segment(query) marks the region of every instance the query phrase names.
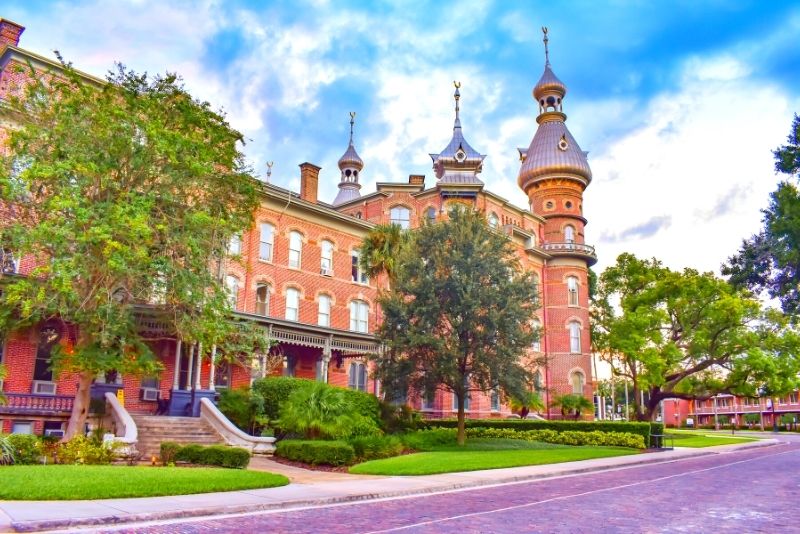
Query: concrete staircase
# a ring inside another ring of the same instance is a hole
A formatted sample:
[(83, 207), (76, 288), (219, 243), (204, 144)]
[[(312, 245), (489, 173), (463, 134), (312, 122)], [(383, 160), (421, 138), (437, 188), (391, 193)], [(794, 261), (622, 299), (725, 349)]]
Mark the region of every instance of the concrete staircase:
[(160, 444), (165, 441), (170, 441), (182, 444), (217, 445), (224, 445), (225, 441), (211, 426), (202, 419), (197, 417), (152, 416), (132, 415), (138, 430), (138, 438), (137, 449), (141, 454), (141, 459), (147, 461), (153, 456), (159, 457), (160, 453)]

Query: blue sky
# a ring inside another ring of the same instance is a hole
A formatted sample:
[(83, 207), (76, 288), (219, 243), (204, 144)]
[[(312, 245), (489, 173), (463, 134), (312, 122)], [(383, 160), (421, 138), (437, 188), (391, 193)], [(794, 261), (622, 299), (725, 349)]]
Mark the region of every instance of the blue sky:
[(119, 1), (87, 0), (53, 2), (29, 1), (5, 2), (0, 14), (27, 27), (20, 45), (47, 56), (56, 48), (80, 69), (102, 76), (118, 60), (137, 70), (180, 72), (192, 93), (226, 110), (233, 125), (248, 136), (246, 152), (257, 173), (264, 175), (266, 161), (275, 161), (272, 182), (298, 190), (300, 162), (309, 161), (322, 166), (320, 198), (329, 201), (335, 196), (339, 175), (336, 162), (347, 145), (349, 111), (356, 111), (356, 146), (365, 163), (362, 192), (373, 191), (375, 181), (404, 180), (410, 174), (426, 174), (429, 185), (434, 179), (429, 153), (443, 149), (452, 131), (452, 80), (462, 82), (462, 121), (466, 138), (478, 150), (488, 155), (482, 177), (490, 189), (524, 207), (527, 199), (515, 184), (519, 165), (515, 147), (527, 147), (536, 129), (536, 109), (530, 93), (544, 66), (540, 26), (549, 26), (552, 69), (570, 88), (564, 103), (569, 127), (584, 151), (589, 151), (595, 179), (585, 193), (586, 241), (597, 245), (601, 269), (623, 251), (660, 258), (673, 267), (716, 269), (744, 238), (758, 229), (761, 209), (778, 178), (773, 174), (771, 150), (784, 141), (794, 112), (800, 112), (800, 6), (795, 2), (518, 2), (369, 2)]

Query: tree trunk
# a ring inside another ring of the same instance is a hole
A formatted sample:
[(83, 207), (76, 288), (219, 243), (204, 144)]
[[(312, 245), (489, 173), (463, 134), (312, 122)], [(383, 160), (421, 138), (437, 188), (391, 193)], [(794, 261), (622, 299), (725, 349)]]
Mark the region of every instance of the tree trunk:
[(465, 431), (465, 421), (464, 398), (463, 394), (457, 397), (458, 403), (458, 417), (457, 444), (461, 446), (465, 445), (466, 438)]
[(75, 397), (73, 407), (62, 442), (63, 441), (68, 441), (77, 435), (83, 435), (85, 424), (90, 408), (90, 392), (92, 383), (95, 377), (95, 373), (88, 371), (82, 371), (79, 376), (78, 388)]

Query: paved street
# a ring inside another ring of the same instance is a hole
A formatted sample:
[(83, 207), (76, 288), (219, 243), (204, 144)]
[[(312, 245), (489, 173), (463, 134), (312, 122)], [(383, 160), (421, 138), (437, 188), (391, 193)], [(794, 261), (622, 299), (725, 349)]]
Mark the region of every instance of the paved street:
[(201, 520), (172, 521), (156, 525), (129, 527), (114, 532), (160, 533), (253, 532), (260, 531), (302, 533), (405, 532), (412, 533), (579, 532), (800, 532), (800, 521), (796, 509), (800, 494), (800, 438), (781, 436), (782, 445), (684, 460), (532, 482), (510, 484), (415, 497), (278, 512), (266, 512)]

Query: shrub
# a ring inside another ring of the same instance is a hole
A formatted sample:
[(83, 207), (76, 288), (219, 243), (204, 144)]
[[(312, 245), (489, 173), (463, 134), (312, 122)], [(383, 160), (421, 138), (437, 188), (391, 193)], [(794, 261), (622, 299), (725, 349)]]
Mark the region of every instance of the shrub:
[[(629, 433), (642, 436), (645, 444), (649, 446), (649, 438), (652, 425), (661, 423), (635, 422), (588, 421), (566, 421), (562, 420), (554, 421), (522, 420), (513, 419), (499, 420), (481, 420), (475, 419), (466, 421), (466, 428), (482, 427), (487, 428), (506, 428), (520, 430), (542, 430), (547, 429), (559, 432), (566, 431), (590, 431)], [(423, 423), (429, 428), (457, 428), (457, 423), (456, 419), (427, 420)]]
[(405, 434), (401, 436), (402, 441), (408, 448), (419, 451), (429, 450), (436, 446), (452, 444), (456, 443), (456, 430), (449, 428), (432, 428), (430, 429), (422, 430)]
[(181, 449), (181, 445), (175, 442), (171, 442), (162, 442), (160, 445), (160, 457), (162, 465), (166, 465), (173, 464), (176, 459), (176, 453)]
[(0, 435), (0, 465), (8, 465), (14, 463), (14, 449), (12, 445), (7, 436)]
[(39, 463), (42, 455), (42, 451), (41, 442), (37, 436), (28, 434), (10, 434), (4, 438), (10, 448), (11, 454), (13, 458), (13, 463), (19, 465), (29, 465)]
[(748, 413), (744, 414), (744, 421), (748, 424), (759, 424), (760, 422), (760, 414), (756, 413)]
[(176, 447), (173, 454), (173, 461), (181, 461), (199, 465), (217, 466), (227, 468), (245, 468), (249, 463), (251, 456), (250, 452), (241, 448), (218, 445), (214, 445), (205, 447), (200, 445), (194, 444), (183, 446), (170, 442), (165, 442), (161, 444), (162, 456), (162, 461), (166, 464), (171, 463), (164, 461), (164, 449), (165, 444), (170, 452)]
[(69, 441), (61, 445), (57, 452), (60, 463), (71, 464), (100, 465), (109, 464), (115, 459), (117, 450), (120, 444), (112, 441), (106, 442), (88, 437), (84, 436), (75, 436)]
[(422, 420), (420, 414), (405, 404), (399, 406), (393, 403), (385, 401), (380, 401), (380, 410), (381, 426), (384, 431), (392, 434), (396, 433), (414, 431), (420, 428)]
[(278, 418), (281, 404), (287, 400), (293, 391), (299, 388), (308, 387), (315, 382), (310, 380), (291, 377), (268, 377), (263, 379), (257, 380), (252, 384), (252, 391), (260, 396), (263, 400), (263, 414), (270, 420)]
[(470, 437), (504, 439), (519, 439), (529, 441), (539, 441), (558, 444), (576, 446), (610, 446), (642, 449), (646, 446), (643, 437), (636, 434), (617, 432), (585, 431), (565, 431), (559, 432), (551, 429), (533, 430), (518, 430), (506, 428), (488, 428), (474, 427), (468, 429), (466, 434)]
[(284, 440), (277, 443), (275, 454), (286, 459), (316, 465), (324, 464), (334, 466), (351, 465), (355, 459), (355, 451), (351, 445), (343, 441), (295, 440)]
[(398, 437), (394, 436), (356, 436), (349, 439), (348, 442), (354, 450), (355, 457), (359, 462), (368, 460), (386, 458), (400, 455), (404, 449), (404, 445)]
[(259, 393), (247, 387), (233, 389), (226, 389), (221, 392), (218, 407), (222, 413), (238, 427), (242, 430), (252, 435), (258, 435), (268, 421), (264, 413), (264, 399)]
[[(381, 422), (381, 411), (380, 400), (374, 395), (364, 392), (356, 390), (341, 388), (337, 388), (344, 392), (345, 399), (350, 406), (352, 411), (351, 413), (356, 413), (374, 422), (376, 427), (380, 428)], [(331, 388), (336, 386), (327, 386)]]

